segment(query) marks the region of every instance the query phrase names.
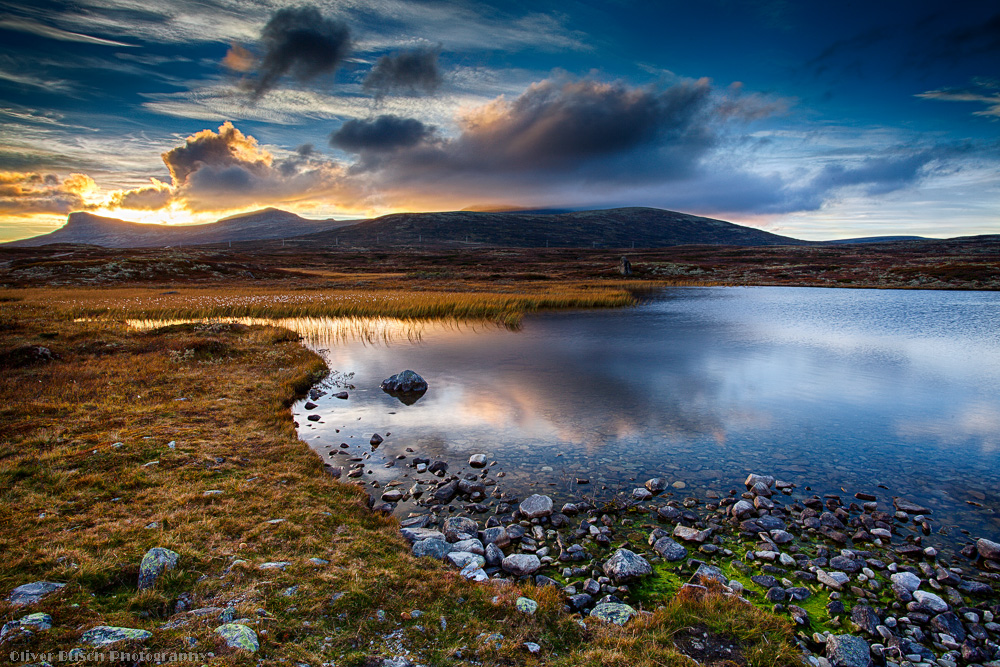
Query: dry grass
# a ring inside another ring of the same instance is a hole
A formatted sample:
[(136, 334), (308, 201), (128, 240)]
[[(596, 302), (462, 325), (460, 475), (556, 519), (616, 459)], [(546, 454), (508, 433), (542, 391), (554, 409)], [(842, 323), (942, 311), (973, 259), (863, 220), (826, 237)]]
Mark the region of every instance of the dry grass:
[[(369, 513), (364, 491), (325, 475), (321, 459), (297, 438), (287, 405), (325, 371), (321, 360), (298, 344), (288, 331), (265, 326), (181, 325), (141, 333), (111, 321), (75, 322), (66, 317), (100, 306), (101, 294), (90, 294), (69, 306), (70, 291), (33, 292), (0, 304), (0, 522), (0, 593), (36, 579), (69, 584), (32, 610), (51, 613), (55, 626), (10, 650), (44, 651), (74, 648), (85, 630), (102, 623), (153, 630), (148, 650), (215, 652), (212, 665), (312, 664), (362, 665), (371, 655), (398, 655), (404, 647), (427, 665), (460, 665), (475, 660), (487, 665), (690, 665), (674, 648), (670, 638), (691, 624), (704, 624), (738, 640), (753, 665), (792, 665), (791, 629), (777, 618), (730, 600), (678, 600), (621, 630), (588, 620), (586, 629), (562, 611), (562, 594), (552, 587), (472, 585), (441, 564), (412, 558), (394, 520)], [(219, 622), (211, 617), (171, 629), (160, 629), (174, 614), (176, 602), (188, 595), (191, 608), (232, 606), (255, 626), (262, 642), (258, 656), (226, 649), (212, 631)], [(136, 592), (138, 565), (145, 551), (154, 546), (168, 547), (182, 555), (178, 569), (164, 576), (153, 591)], [(513, 610), (513, 599), (522, 592), (540, 603), (539, 613), (527, 617)], [(48, 347), (57, 358), (33, 363), (22, 351), (36, 344)], [(261, 562), (290, 561), (286, 570), (260, 570)], [(0, 603), (2, 622), (25, 614)], [(503, 633), (499, 645), (485, 646), (480, 634)], [(539, 642), (542, 654), (529, 657), (521, 643)], [(134, 298), (141, 304), (142, 292), (112, 294), (110, 298)], [(309, 558), (324, 558), (330, 565), (313, 566)]]
[(241, 317), (259, 318), (324, 317), (366, 317), (381, 316), (405, 319), (443, 318), (493, 320), (516, 326), (524, 313), (540, 310), (621, 307), (636, 303), (631, 290), (648, 289), (648, 284), (620, 281), (614, 284), (585, 282), (549, 284), (511, 291), (498, 287), (490, 291), (447, 291), (443, 290), (413, 291), (391, 287), (293, 290), (273, 288), (256, 289), (235, 287), (187, 288), (164, 290), (125, 288), (86, 289), (80, 288), (7, 290), (30, 304), (44, 304), (56, 310), (57, 316), (65, 318), (158, 319), (199, 319)]

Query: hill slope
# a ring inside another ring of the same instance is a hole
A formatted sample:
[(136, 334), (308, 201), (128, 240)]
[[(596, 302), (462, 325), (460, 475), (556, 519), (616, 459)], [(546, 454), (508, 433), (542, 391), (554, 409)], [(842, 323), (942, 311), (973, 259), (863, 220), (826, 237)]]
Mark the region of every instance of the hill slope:
[(86, 212), (75, 212), (70, 214), (66, 225), (50, 233), (9, 243), (10, 247), (30, 247), (56, 243), (78, 243), (120, 248), (157, 247), (285, 238), (331, 229), (348, 223), (331, 220), (312, 221), (289, 212), (269, 208), (251, 213), (226, 218), (213, 223), (194, 225), (166, 225), (137, 223), (97, 216)]
[(321, 245), (437, 245), (470, 244), (515, 247), (579, 247), (648, 248), (690, 244), (754, 246), (803, 245), (807, 242), (719, 220), (654, 208), (619, 208), (615, 209), (549, 214), (538, 214), (518, 212), (457, 212), (392, 214), (329, 231), (304, 236), (302, 240)]

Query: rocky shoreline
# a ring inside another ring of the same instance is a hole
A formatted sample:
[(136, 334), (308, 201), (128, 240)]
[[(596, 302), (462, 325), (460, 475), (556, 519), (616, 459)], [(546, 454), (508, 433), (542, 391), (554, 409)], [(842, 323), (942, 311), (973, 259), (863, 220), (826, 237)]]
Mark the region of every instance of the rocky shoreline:
[[(890, 507), (872, 494), (858, 492), (852, 497), (809, 495), (807, 488), (766, 475), (749, 475), (745, 489), (732, 489), (727, 497), (673, 499), (660, 494), (672, 489), (664, 478), (649, 479), (644, 486), (599, 505), (586, 499), (556, 507), (550, 497), (537, 494), (521, 499), (500, 489), (503, 471), (492, 477), (486, 455), (473, 455), (461, 473), (448, 475), (449, 463), (414, 456), (405, 462), (413, 483), (399, 479), (381, 488), (369, 482), (373, 510), (391, 514), (398, 502), (414, 500), (418, 509), (401, 521), (401, 534), (411, 543), (413, 555), (448, 561), (468, 579), (496, 585), (519, 581), (559, 587), (565, 595), (564, 612), (624, 625), (670, 595), (728, 594), (788, 616), (796, 625), (805, 663), (817, 667), (955, 667), (959, 665), (1000, 667), (1000, 545), (983, 537), (952, 558), (931, 545), (935, 528), (932, 509), (895, 497)], [(349, 476), (359, 478), (364, 465), (357, 465)]]

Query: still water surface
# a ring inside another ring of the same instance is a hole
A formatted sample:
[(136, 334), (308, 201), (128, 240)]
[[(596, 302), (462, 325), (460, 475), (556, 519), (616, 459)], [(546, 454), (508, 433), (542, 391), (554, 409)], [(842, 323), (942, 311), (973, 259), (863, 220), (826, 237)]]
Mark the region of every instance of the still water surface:
[[(339, 380), (353, 384), (348, 401), (326, 396), (316, 401), (323, 422), (307, 422), (301, 402), (296, 406), (301, 436), (333, 464), (346, 465), (349, 457), (367, 456), (365, 481), (411, 480), (415, 473), (401, 461), (389, 469), (383, 466), (402, 453), (450, 461), (450, 472), (462, 472), (471, 453), (486, 453), (505, 474), (500, 487), (514, 494), (549, 493), (559, 502), (583, 496), (605, 500), (656, 475), (680, 484), (670, 492), (678, 499), (738, 488), (748, 472), (769, 473), (821, 493), (872, 492), (888, 503), (895, 494), (934, 508), (934, 518), (957, 540), (963, 528), (978, 536), (1000, 537), (1000, 293), (782, 288), (672, 288), (633, 309), (531, 315), (517, 332), (486, 325), (408, 324), (392, 320), (303, 320), (283, 322), (306, 336), (308, 346), (320, 351)], [(377, 389), (382, 378), (412, 368), (426, 379), (431, 387), (417, 403), (408, 406)], [(374, 432), (391, 435), (374, 452), (368, 442)], [(404, 514), (414, 507), (404, 502), (397, 511)]]

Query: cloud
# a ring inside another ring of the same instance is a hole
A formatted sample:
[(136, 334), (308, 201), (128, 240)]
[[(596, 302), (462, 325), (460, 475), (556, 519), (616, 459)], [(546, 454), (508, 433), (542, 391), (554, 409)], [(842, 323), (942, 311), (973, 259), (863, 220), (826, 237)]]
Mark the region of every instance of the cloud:
[(168, 206), (174, 198), (174, 191), (169, 185), (152, 177), (152, 185), (144, 187), (114, 192), (110, 194), (105, 204), (107, 207), (144, 211), (152, 211), (159, 210)]
[(24, 32), (57, 40), (117, 47), (134, 47), (137, 45), (100, 38), (89, 35), (64, 30), (38, 22), (22, 18), (7, 18), (0, 20), (0, 29)]
[(9, 214), (55, 213), (62, 214), (87, 207), (86, 196), (96, 191), (96, 185), (90, 177), (83, 174), (75, 173), (62, 180), (55, 174), (45, 174), (34, 172), (20, 172), (0, 171), (0, 213)]
[(325, 18), (315, 6), (303, 6), (295, 8), (284, 8), (277, 11), (263, 28), (260, 39), (264, 52), (256, 81), (253, 85), (253, 97), (259, 98), (277, 85), (278, 79), (289, 73), (302, 83), (322, 75), (334, 72), (347, 56), (350, 48), (350, 33), (346, 24), (337, 20)]
[(441, 50), (440, 46), (433, 48), (423, 47), (380, 57), (364, 81), (363, 86), (365, 90), (373, 91), (379, 96), (395, 92), (412, 95), (436, 93), (442, 83), (442, 76), (439, 69), (438, 60)]
[(433, 127), (411, 118), (403, 118), (393, 115), (382, 115), (373, 120), (352, 119), (346, 122), (330, 137), (330, 146), (354, 153), (363, 153), (367, 152), (378, 153), (389, 152), (402, 148), (410, 148), (430, 139), (434, 131)]
[(184, 144), (163, 153), (162, 158), (171, 176), (170, 185), (153, 179), (151, 186), (119, 191), (111, 194), (106, 202), (106, 207), (139, 210), (154, 210), (178, 204), (190, 212), (225, 211), (260, 205), (269, 205), (325, 198), (334, 201), (340, 197), (352, 203), (358, 194), (346, 178), (344, 169), (304, 146), (288, 157), (278, 159), (260, 146), (255, 138), (244, 134), (227, 121), (215, 131), (204, 130), (188, 137)]
[[(540, 194), (553, 187), (573, 183), (623, 184), (667, 180), (689, 174), (717, 143), (721, 126), (739, 122), (739, 98), (716, 94), (708, 80), (689, 80), (664, 88), (635, 88), (622, 83), (608, 83), (587, 79), (548, 79), (534, 84), (512, 101), (502, 96), (466, 111), (457, 118), (459, 133), (449, 139), (426, 133), (419, 142), (396, 150), (384, 159), (366, 160), (366, 147), (357, 141), (355, 147), (362, 155), (354, 170), (367, 170), (375, 183), (389, 191), (420, 189), (433, 182), (436, 190), (482, 199), (514, 187)], [(353, 125), (346, 134), (382, 135), (375, 131), (378, 122)], [(402, 127), (402, 119), (395, 118), (392, 126)], [(416, 125), (408, 140), (420, 133)]]
[(977, 78), (970, 86), (962, 87), (944, 88), (925, 92), (915, 95), (919, 98), (943, 101), (972, 102), (985, 104), (987, 108), (974, 111), (973, 115), (989, 117), (1000, 120), (1000, 81), (982, 78)]

